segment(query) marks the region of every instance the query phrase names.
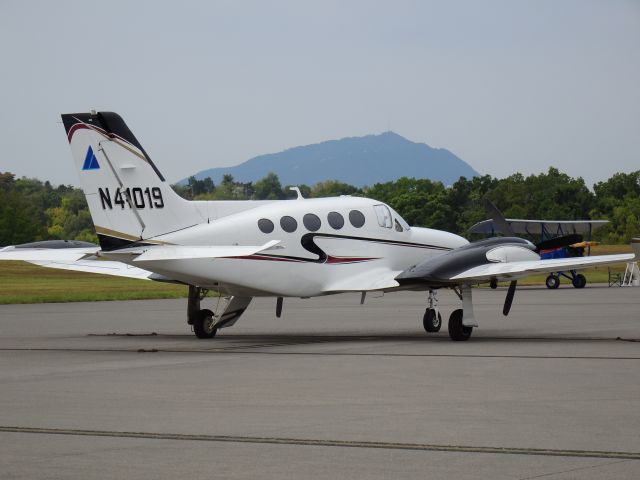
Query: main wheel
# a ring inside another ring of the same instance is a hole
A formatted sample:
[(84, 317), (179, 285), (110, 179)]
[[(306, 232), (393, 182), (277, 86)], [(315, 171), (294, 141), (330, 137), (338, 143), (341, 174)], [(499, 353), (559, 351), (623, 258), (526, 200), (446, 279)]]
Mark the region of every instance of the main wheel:
[(558, 288), (560, 284), (560, 280), (558, 276), (554, 275), (549, 275), (546, 279), (546, 284), (547, 288), (552, 289), (556, 289)]
[(456, 309), (451, 315), (449, 319), (448, 326), (449, 335), (452, 340), (457, 341), (465, 341), (469, 339), (473, 330), (473, 327), (468, 327), (463, 325), (463, 309)]
[(196, 314), (193, 324), (194, 332), (197, 337), (201, 339), (206, 339), (211, 338), (215, 336), (217, 332), (217, 328), (214, 328), (214, 323), (213, 312), (207, 309), (202, 309)]
[(573, 277), (572, 282), (573, 286), (576, 288), (584, 288), (587, 282), (586, 277), (582, 274), (578, 274)]
[(423, 317), (423, 326), (426, 332), (436, 332), (440, 331), (442, 322), (442, 317), (439, 311), (436, 316), (435, 309), (431, 308), (427, 308)]

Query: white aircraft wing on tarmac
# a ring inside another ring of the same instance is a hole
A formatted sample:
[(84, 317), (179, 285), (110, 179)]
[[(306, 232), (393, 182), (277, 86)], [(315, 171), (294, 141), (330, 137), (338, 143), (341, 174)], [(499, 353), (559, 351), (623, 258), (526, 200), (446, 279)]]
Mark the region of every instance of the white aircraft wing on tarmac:
[(207, 259), (253, 255), (261, 251), (269, 249), (277, 245), (280, 241), (274, 240), (260, 246), (181, 246), (167, 245), (118, 250), (117, 252), (102, 252), (98, 246), (77, 248), (46, 248), (47, 241), (39, 242), (41, 246), (37, 248), (33, 248), (18, 246), (11, 246), (0, 249), (0, 260), (21, 260), (44, 267), (117, 276), (140, 279), (149, 279), (167, 281), (171, 280), (133, 265), (115, 260), (108, 260), (108, 258), (126, 258), (134, 262), (197, 259)]
[(66, 249), (54, 248), (22, 248), (19, 246), (9, 246), (0, 249), (0, 258), (4, 260), (44, 261), (55, 260), (60, 260), (72, 262), (88, 257), (95, 256), (100, 249), (97, 245), (95, 248), (70, 248)]
[(115, 261), (93, 260), (80, 260), (73, 262), (66, 262), (62, 260), (35, 261), (27, 260), (29, 263), (44, 267), (89, 273), (93, 273), (114, 276), (144, 280), (171, 281), (168, 279), (164, 279), (152, 272), (128, 265), (124, 263)]
[(5, 247), (0, 250), (0, 260), (21, 260), (43, 267), (109, 275), (122, 277), (148, 280), (156, 274), (122, 262), (105, 260), (99, 256), (101, 250), (97, 244), (92, 247), (82, 247), (66, 246), (59, 240), (37, 242), (38, 247), (29, 246), (34, 244), (29, 244)]
[[(234, 245), (212, 246), (180, 246), (170, 245), (154, 246), (143, 248), (141, 253), (132, 260), (136, 262), (158, 261), (179, 260), (202, 259), (249, 256), (273, 248), (280, 242), (277, 240), (272, 240), (261, 246), (244, 246)], [(105, 255), (114, 255), (113, 252)]]
[[(13, 246), (0, 251), (0, 259), (20, 259), (49, 267), (185, 284), (189, 286), (187, 318), (199, 338), (212, 338), (219, 328), (233, 326), (255, 296), (276, 298), (276, 316), (281, 314), (284, 297), (313, 297), (345, 292), (413, 290), (430, 292), (422, 326), (430, 333), (441, 328), (435, 293), (440, 288), (454, 289), (460, 296), (463, 308), (452, 312), (447, 326), (452, 340), (467, 340), (477, 323), (474, 319), (471, 284), (511, 280), (503, 312), (509, 313), (518, 277), (542, 271), (581, 268), (595, 264), (611, 264), (632, 259), (631, 254), (541, 261), (539, 252), (543, 247), (512, 235), (470, 243), (454, 233), (409, 226), (391, 207), (373, 199), (345, 196), (329, 198), (263, 201), (187, 201), (176, 194), (121, 117), (113, 112), (92, 112), (61, 115), (100, 245), (79, 245), (75, 243)], [(199, 305), (207, 290), (214, 290), (227, 298), (215, 313)], [(492, 214), (493, 223), (504, 233), (511, 228), (499, 212)], [(552, 240), (554, 245), (572, 241), (571, 235)], [(640, 240), (633, 244), (636, 251), (640, 250)]]
[(550, 272), (555, 272), (568, 269), (579, 269), (594, 266), (611, 264), (612, 262), (619, 263), (634, 261), (634, 254), (619, 254), (617, 255), (609, 255), (560, 259), (520, 261), (487, 264), (471, 268), (452, 277), (452, 280), (469, 280), (481, 282), (490, 280), (494, 278), (501, 280), (508, 280), (534, 274)]

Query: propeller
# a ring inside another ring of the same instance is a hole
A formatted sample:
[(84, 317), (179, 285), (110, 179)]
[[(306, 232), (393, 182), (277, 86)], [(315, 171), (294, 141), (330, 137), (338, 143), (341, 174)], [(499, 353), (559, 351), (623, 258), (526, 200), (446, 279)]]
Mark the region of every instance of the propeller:
[[(516, 236), (514, 231), (509, 223), (497, 207), (488, 199), (484, 197), (483, 202), (486, 213), (492, 220), (495, 229), (500, 233), (506, 236)], [(506, 316), (509, 314), (514, 298), (517, 285), (517, 280), (515, 280), (510, 282), (503, 309), (503, 315)]]
[(509, 286), (503, 309), (503, 315), (506, 316), (509, 314), (513, 301), (516, 289), (517, 284), (517, 280), (513, 280), (515, 281), (511, 281), (510, 286)]
[[(484, 197), (483, 202), (486, 213), (492, 220), (495, 230), (505, 236), (516, 236), (514, 231), (509, 223), (497, 207), (488, 199)], [(542, 241), (536, 244), (535, 252), (540, 254), (540, 251), (566, 247), (579, 242), (583, 241), (583, 236), (579, 234), (570, 234)], [(502, 313), (506, 316), (509, 314), (514, 298), (517, 285), (517, 279), (510, 282)]]

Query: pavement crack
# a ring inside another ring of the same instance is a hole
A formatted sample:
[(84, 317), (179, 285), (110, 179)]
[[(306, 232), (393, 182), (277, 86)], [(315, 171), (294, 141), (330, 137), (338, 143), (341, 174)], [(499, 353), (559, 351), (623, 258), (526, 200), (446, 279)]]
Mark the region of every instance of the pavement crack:
[(265, 344), (221, 346), (209, 348), (196, 348), (192, 349), (182, 348), (108, 348), (60, 348), (0, 347), (0, 352), (6, 351), (37, 352), (43, 351), (62, 352), (86, 352), (139, 353), (204, 354), (224, 354), (301, 356), (372, 357), (388, 357), (409, 358), (413, 357), (444, 358), (497, 359), (522, 359), (545, 360), (640, 360), (639, 356), (551, 355), (520, 355), (512, 354), (504, 355), (482, 354), (445, 354), (423, 353), (376, 353), (344, 351), (340, 352), (286, 351), (261, 351), (257, 349), (266, 348), (292, 347), (308, 345), (312, 342), (301, 343), (273, 343)]
[(593, 469), (600, 468), (616, 464), (628, 462), (631, 460), (626, 459), (610, 462), (591, 465), (584, 467), (579, 467), (571, 469), (552, 472), (538, 475), (519, 478), (518, 480), (530, 480), (558, 475), (574, 472)]
[(640, 452), (602, 451), (508, 447), (431, 444), (373, 441), (292, 438), (282, 437), (235, 436), (225, 435), (164, 433), (69, 429), (9, 426), (0, 426), (0, 432), (11, 433), (43, 434), (100, 437), (127, 438), (135, 438), (160, 440), (243, 443), (308, 446), (352, 448), (397, 450), (420, 451), (434, 451), (460, 453), (475, 453), (569, 457), (588, 458), (605, 458), (635, 460), (640, 460)]

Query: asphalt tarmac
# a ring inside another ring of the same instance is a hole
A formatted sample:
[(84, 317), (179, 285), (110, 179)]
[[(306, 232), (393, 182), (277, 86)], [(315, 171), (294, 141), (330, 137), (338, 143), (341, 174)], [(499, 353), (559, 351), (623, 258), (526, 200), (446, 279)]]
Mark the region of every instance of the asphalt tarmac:
[[(185, 323), (186, 300), (172, 300), (0, 306), (0, 475), (1, 479), (68, 478), (190, 478), (275, 479), (324, 478), (569, 479), (640, 478), (640, 288), (588, 286), (584, 289), (519, 288), (510, 317), (501, 316), (506, 289), (473, 291), (479, 325), (469, 342), (450, 342), (445, 327), (439, 334), (426, 334), (420, 324), (427, 298), (421, 293), (397, 293), (359, 303), (359, 294), (305, 300), (285, 299), (283, 317), (275, 319), (275, 299), (257, 299), (234, 327), (220, 331), (214, 340), (196, 340)], [(451, 292), (442, 292), (439, 300), (445, 319), (460, 303)]]

